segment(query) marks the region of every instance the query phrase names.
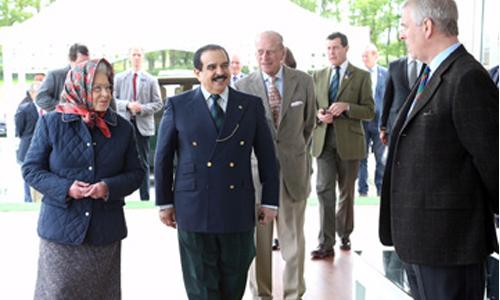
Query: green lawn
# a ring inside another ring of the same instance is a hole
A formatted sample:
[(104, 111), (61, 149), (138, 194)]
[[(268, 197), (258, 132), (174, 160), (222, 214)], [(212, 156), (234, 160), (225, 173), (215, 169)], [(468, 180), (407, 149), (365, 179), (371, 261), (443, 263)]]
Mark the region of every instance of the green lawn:
[[(39, 211), (40, 203), (12, 203), (6, 202), (4, 203), (0, 203), (0, 212), (11, 212), (34, 211)], [(148, 209), (155, 208), (154, 201), (127, 201), (125, 208), (128, 209)], [(361, 198), (355, 198), (355, 205), (379, 205), (379, 197), (363, 197)], [(316, 197), (312, 197), (308, 199), (308, 206), (318, 206), (318, 201)]]

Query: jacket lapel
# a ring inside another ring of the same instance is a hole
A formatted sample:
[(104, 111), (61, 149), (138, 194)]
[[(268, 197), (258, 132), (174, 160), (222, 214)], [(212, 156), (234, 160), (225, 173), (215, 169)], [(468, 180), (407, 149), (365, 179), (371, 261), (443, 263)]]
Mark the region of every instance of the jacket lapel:
[(273, 138), (276, 134), (276, 127), (270, 124), (274, 124), (268, 98), (267, 91), (266, 87), (264, 85), (264, 81), (260, 71), (256, 71), (251, 74), (249, 79), (250, 81), (249, 85), (250, 94), (260, 97), (262, 100), (265, 111), (266, 119), (272, 132)]
[[(456, 59), (462, 55), (465, 50), (464, 46), (460, 46), (447, 58), (440, 65), (427, 83), (423, 91), (414, 105), (413, 109), (408, 117), (404, 126), (406, 126), (410, 120), (424, 108), (428, 102), (432, 100), (434, 94), (438, 88), (442, 81), (442, 76), (449, 68)], [(415, 84), (410, 95), (412, 97), (409, 98), (410, 102), (414, 101), (418, 85), (419, 84)]]
[(282, 105), (280, 117), (280, 122), (283, 120), (289, 107), (290, 107), (292, 99), (292, 95), (293, 95), (297, 86), (297, 80), (293, 73), (289, 72), (290, 71), (286, 68), (288, 67), (283, 66), (283, 79), (282, 77), (283, 86)]
[(239, 126), (239, 123), (243, 115), (246, 110), (246, 104), (241, 98), (235, 95), (235, 91), (230, 87), (229, 88), (228, 99), (223, 126), (218, 136), (218, 140), (223, 140), (227, 138), (232, 136)]
[(217, 138), (217, 131), (213, 120), (210, 113), (206, 100), (203, 95), (200, 87), (194, 91), (193, 97), (189, 101), (188, 106), (192, 108), (192, 120), (204, 125), (197, 127), (200, 131), (200, 136), (206, 137), (207, 141), (211, 141), (215, 142)]
[(349, 63), (345, 72), (343, 76), (339, 90), (337, 96), (337, 102), (339, 98), (340, 99), (341, 94), (343, 93), (346, 88), (350, 83), (352, 79), (352, 75), (353, 71), (352, 65)]

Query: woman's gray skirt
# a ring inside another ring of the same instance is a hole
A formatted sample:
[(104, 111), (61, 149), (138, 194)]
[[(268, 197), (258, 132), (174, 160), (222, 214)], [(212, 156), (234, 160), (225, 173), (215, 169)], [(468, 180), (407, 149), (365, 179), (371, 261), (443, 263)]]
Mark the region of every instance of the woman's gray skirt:
[(121, 299), (121, 285), (120, 281), (121, 273), (121, 241), (114, 242), (111, 244), (103, 246), (83, 245), (64, 245), (41, 239), (40, 244), (37, 279), (34, 300), (47, 299), (53, 300), (60, 299)]

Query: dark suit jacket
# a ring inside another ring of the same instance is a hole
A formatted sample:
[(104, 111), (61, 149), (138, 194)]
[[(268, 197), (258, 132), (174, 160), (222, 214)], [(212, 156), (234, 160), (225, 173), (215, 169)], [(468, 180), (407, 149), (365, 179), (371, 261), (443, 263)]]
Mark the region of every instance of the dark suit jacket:
[(384, 97), (382, 107), (382, 113), (380, 121), (380, 128), (385, 130), (389, 134), (391, 134), (396, 118), (403, 104), (411, 90), (411, 86), (409, 86), (407, 71), (407, 57), (394, 61), (389, 64), (388, 73)]
[[(402, 260), (408, 263), (431, 265), (458, 265), (478, 263), (484, 260), (487, 255), (498, 248), (492, 213), (498, 213), (498, 170), (498, 90), (490, 79), (487, 72), (461, 45), (439, 67), (431, 77), (411, 113), (406, 117), (413, 101), (406, 101), (396, 122), (389, 150), (382, 191), (380, 218), (380, 238), (383, 244), (395, 246), (396, 251)], [(415, 99), (416, 85), (407, 99)]]
[[(179, 228), (185, 231), (215, 233), (244, 232), (254, 229), (255, 223), (255, 198), (251, 167), (251, 155), (253, 149), (259, 163), (259, 172), (262, 185), (262, 204), (278, 206), (279, 180), (275, 153), (271, 136), (265, 117), (264, 108), (260, 98), (239, 92), (229, 88), (228, 100), (223, 127), (218, 135), (207, 105), (200, 88), (173, 97), (168, 100), (159, 130), (155, 163), (156, 205), (174, 204), (176, 212), (176, 221)], [(177, 164), (174, 181), (174, 171), (173, 162), (175, 153), (177, 157)]]
[(382, 66), (378, 66), (377, 69), (377, 84), (375, 90), (375, 95), (374, 99), (375, 105), (375, 116), (373, 120), (370, 122), (377, 122), (377, 127), (380, 120), (380, 118), (382, 111), (383, 103), (383, 99), (385, 92), (388, 70)]
[(70, 69), (70, 65), (63, 68), (50, 71), (48, 73), (39, 89), (36, 99), (36, 102), (38, 106), (47, 111), (51, 111), (55, 109), (56, 105), (59, 103), (61, 94), (67, 74)]
[(23, 162), (25, 158), (28, 149), (30, 145), (31, 141), (39, 115), (36, 107), (32, 100), (26, 102), (21, 104), (18, 108), (15, 115), (15, 135), (20, 138), (19, 148), (17, 153), (17, 157), (18, 161)]

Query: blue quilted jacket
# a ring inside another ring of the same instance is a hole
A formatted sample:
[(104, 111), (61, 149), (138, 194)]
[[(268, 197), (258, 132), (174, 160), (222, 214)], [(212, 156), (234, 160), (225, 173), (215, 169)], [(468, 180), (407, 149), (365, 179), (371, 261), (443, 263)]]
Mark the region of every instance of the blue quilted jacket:
[[(77, 245), (84, 243), (95, 245), (104, 245), (124, 238), (127, 234), (123, 208), (124, 204), (124, 197), (130, 194), (140, 186), (145, 175), (144, 167), (139, 159), (132, 125), (109, 108), (104, 118), (112, 134), (111, 138), (105, 138), (97, 128), (90, 129), (78, 115), (51, 112), (40, 118), (37, 124), (33, 138), (22, 168), (24, 179), (33, 187), (43, 194), (38, 224), (38, 233), (41, 238), (63, 244)], [(77, 200), (69, 198), (68, 193), (70, 187), (75, 180), (91, 183), (103, 181), (107, 184), (109, 191), (108, 200), (87, 198)]]

